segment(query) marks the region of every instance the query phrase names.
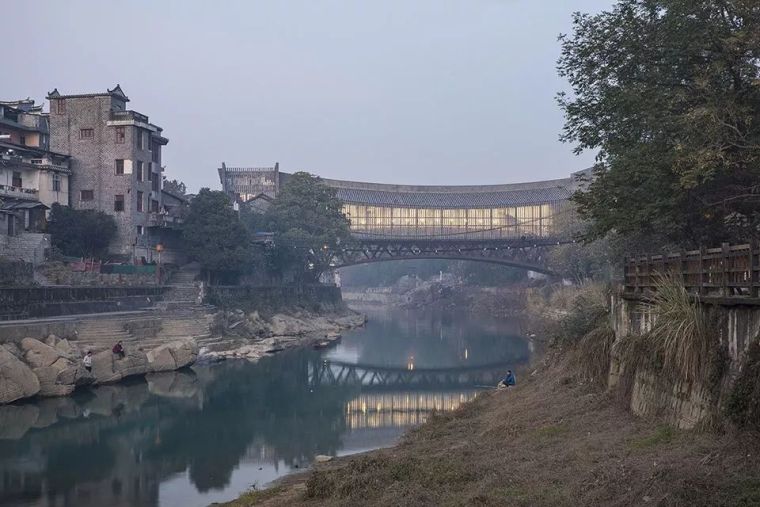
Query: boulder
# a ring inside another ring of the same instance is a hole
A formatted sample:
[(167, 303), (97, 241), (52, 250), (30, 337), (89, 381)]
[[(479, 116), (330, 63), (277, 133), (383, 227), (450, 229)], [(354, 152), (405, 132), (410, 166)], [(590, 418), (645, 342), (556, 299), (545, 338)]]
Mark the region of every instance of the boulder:
[(31, 369), (8, 350), (4, 346), (0, 346), (0, 404), (9, 403), (16, 400), (36, 395), (40, 390), (40, 385), (39, 381)]
[(47, 367), (51, 365), (61, 357), (61, 353), (53, 347), (33, 338), (24, 338), (21, 342), (21, 348), (24, 354), (24, 358), (26, 362), (30, 367), (35, 368)]
[(151, 371), (155, 372), (170, 371), (188, 366), (194, 363), (198, 355), (198, 346), (193, 338), (175, 340), (159, 346), (151, 350), (147, 354), (147, 358)]
[(92, 374), (95, 383), (106, 383), (115, 382), (129, 376), (144, 374), (151, 371), (146, 354), (141, 351), (134, 349), (127, 349), (125, 357), (121, 358), (114, 354), (109, 350), (102, 351), (97, 353), (92, 356)]
[(55, 366), (51, 365), (52, 366), (39, 367), (32, 370), (37, 377), (40, 385), (39, 396), (65, 396), (71, 394), (75, 387), (74, 383), (59, 383), (58, 380), (59, 371)]

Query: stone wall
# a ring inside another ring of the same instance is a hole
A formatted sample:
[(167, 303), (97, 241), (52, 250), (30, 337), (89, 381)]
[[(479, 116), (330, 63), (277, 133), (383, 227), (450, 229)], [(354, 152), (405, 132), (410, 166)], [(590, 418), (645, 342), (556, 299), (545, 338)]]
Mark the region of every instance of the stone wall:
[[(717, 323), (719, 342), (728, 353), (728, 364), (724, 376), (712, 390), (708, 386), (669, 381), (655, 372), (642, 369), (634, 374), (630, 403), (631, 412), (641, 416), (654, 415), (662, 416), (677, 427), (692, 428), (718, 411), (743, 363), (749, 344), (760, 337), (760, 305), (747, 304), (738, 299), (724, 299), (714, 304), (702, 303), (709, 312), (713, 321)], [(645, 300), (624, 298), (621, 294), (612, 294), (611, 311), (612, 326), (618, 341), (630, 335), (641, 335), (651, 330), (654, 320), (650, 305)], [(620, 383), (624, 366), (613, 353), (608, 383), (610, 389), (616, 388)]]
[(161, 299), (165, 289), (161, 287), (31, 287), (27, 288), (0, 288), (0, 318), (17, 319), (114, 311), (134, 310), (150, 306)]
[(310, 285), (306, 286), (224, 286), (208, 287), (205, 294), (207, 302), (222, 308), (237, 308), (251, 311), (256, 310), (262, 311), (300, 306), (315, 311), (321, 311), (340, 308), (344, 306), (340, 288), (335, 286), (319, 285)]
[(32, 285), (34, 281), (34, 272), (32, 264), (21, 261), (6, 260), (0, 257), (0, 287), (5, 286), (19, 286)]

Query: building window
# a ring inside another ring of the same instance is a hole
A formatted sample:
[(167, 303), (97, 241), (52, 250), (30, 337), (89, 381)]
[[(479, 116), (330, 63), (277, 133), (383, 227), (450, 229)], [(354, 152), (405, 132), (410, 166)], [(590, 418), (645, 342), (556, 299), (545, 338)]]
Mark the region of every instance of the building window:
[(147, 174), (147, 180), (150, 181), (151, 181), (152, 177), (152, 171), (149, 171)]
[(90, 128), (83, 128), (85, 129), (80, 129), (80, 139), (93, 139), (94, 137), (94, 129)]
[(61, 190), (61, 179), (60, 174), (57, 173), (53, 173), (52, 178), (52, 190), (55, 192), (60, 192)]
[(124, 173), (124, 160), (122, 159), (116, 159), (115, 162), (115, 171), (116, 175), (123, 175)]
[(151, 212), (156, 213), (160, 212), (159, 211), (159, 202), (156, 200), (151, 200)]
[(157, 143), (153, 143), (152, 150), (152, 161), (156, 163), (160, 163), (160, 145)]
[(136, 161), (136, 178), (138, 182), (144, 181), (143, 180), (143, 162), (141, 161)]
[(121, 126), (117, 126), (115, 130), (115, 142), (118, 144), (123, 144), (125, 141), (125, 127)]
[(65, 99), (58, 99), (56, 102), (56, 106), (55, 110), (57, 114), (65, 114), (66, 112), (66, 104)]
[(125, 211), (124, 210), (124, 195), (122, 194), (118, 194), (114, 196), (114, 211), (119, 212)]
[(19, 144), (22, 145), (26, 145), (26, 139), (25, 135), (20, 135), (19, 138)]
[(142, 225), (137, 225), (136, 227), (137, 235), (144, 235), (144, 229)]
[(137, 149), (142, 150), (143, 148), (143, 135), (142, 131), (138, 128), (135, 135), (136, 141), (136, 145)]
[(90, 201), (94, 200), (94, 191), (92, 190), (81, 190), (80, 193), (80, 200), (83, 201)]
[(151, 185), (152, 189), (154, 192), (158, 192), (160, 189), (160, 179), (157, 173), (151, 173), (152, 175)]
[(143, 193), (142, 191), (138, 191), (136, 192), (137, 198), (137, 203), (136, 208), (138, 212), (142, 212), (143, 210)]
[(21, 172), (13, 171), (12, 174), (12, 186), (15, 187), (22, 187), (22, 179)]

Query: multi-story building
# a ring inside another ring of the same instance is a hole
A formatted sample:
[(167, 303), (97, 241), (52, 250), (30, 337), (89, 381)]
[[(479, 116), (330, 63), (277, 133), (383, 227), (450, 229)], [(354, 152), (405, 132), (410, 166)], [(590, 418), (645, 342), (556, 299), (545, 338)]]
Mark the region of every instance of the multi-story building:
[(72, 175), (71, 204), (75, 209), (91, 209), (105, 212), (115, 217), (118, 233), (110, 248), (111, 252), (131, 258), (150, 257), (155, 246), (160, 240), (163, 221), (156, 218), (163, 212), (161, 150), (169, 142), (162, 134), (162, 128), (150, 123), (147, 115), (127, 109), (129, 99), (118, 85), (102, 93), (76, 94), (62, 94), (56, 89), (49, 93), (50, 109), (50, 149), (69, 156)]
[[(0, 101), (0, 194), (1, 208), (17, 215), (25, 230), (35, 231), (44, 229), (46, 211), (55, 203), (69, 205), (70, 170), (68, 157), (50, 150), (48, 115), (42, 112), (42, 106), (35, 104), (32, 99), (16, 101)], [(22, 227), (14, 227), (14, 233), (21, 233)]]

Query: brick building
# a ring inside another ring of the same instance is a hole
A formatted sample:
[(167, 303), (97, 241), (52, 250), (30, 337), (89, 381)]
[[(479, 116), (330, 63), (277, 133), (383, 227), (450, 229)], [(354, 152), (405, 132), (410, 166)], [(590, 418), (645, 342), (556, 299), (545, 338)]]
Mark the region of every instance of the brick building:
[(118, 85), (114, 88), (101, 93), (64, 95), (55, 88), (47, 97), (50, 102), (50, 148), (54, 151), (70, 156), (71, 182), (71, 205), (77, 209), (92, 209), (102, 211), (115, 217), (118, 233), (109, 250), (114, 254), (119, 254), (126, 258), (151, 258), (156, 244), (160, 242), (165, 221), (158, 219), (163, 211), (161, 150), (169, 142), (162, 134), (162, 129), (151, 123), (146, 115), (127, 109), (129, 99)]

